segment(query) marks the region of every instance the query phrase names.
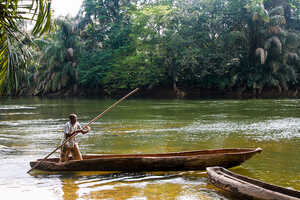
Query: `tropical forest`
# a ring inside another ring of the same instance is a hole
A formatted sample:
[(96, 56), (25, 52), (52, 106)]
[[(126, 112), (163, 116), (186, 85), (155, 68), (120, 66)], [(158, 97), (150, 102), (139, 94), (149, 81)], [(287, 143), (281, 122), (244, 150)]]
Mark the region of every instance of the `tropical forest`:
[(0, 3), (0, 96), (89, 96), (112, 97), (120, 96), (135, 88), (141, 88), (140, 96), (147, 97), (196, 98), (215, 96), (220, 97), (254, 98), (273, 97), (299, 97), (300, 81), (300, 2), (296, 0), (130, 0), (84, 0), (78, 14), (74, 17), (69, 16), (54, 18), (52, 14), (51, 1), (42, 0), (34, 1), (9, 0)]

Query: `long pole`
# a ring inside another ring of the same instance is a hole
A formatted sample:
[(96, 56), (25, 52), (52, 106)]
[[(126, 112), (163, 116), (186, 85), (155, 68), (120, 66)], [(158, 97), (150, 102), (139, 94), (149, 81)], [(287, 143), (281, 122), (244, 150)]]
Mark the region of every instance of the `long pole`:
[[(113, 104), (105, 110), (100, 114), (94, 118), (87, 124), (83, 127), (85, 128), (89, 126), (94, 122), (100, 118), (107, 112), (109, 111), (118, 104), (125, 99), (139, 90), (139, 88), (136, 88), (136, 89), (132, 91)], [(42, 161), (46, 159), (56, 151), (64, 145), (78, 134), (79, 133), (74, 133), (73, 135), (66, 140), (60, 145), (46, 156), (42, 159), (37, 162), (27, 173), (29, 173), (39, 165)]]

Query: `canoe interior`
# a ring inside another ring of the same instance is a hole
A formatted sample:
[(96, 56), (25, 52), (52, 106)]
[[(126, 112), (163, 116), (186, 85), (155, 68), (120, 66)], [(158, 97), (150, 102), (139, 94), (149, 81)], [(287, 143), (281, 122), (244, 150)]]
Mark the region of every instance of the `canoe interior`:
[[(91, 154), (83, 155), (83, 160), (95, 159), (116, 158), (141, 158), (150, 157), (155, 158), (155, 157), (159, 158), (170, 157), (181, 157), (196, 156), (207, 155), (228, 154), (232, 155), (236, 154), (240, 155), (241, 154), (245, 154), (257, 152), (261, 152), (263, 150), (260, 148), (235, 148), (233, 149), (222, 149), (202, 150), (195, 151), (179, 152), (166, 153), (152, 154)], [(43, 161), (54, 162), (58, 162), (60, 158), (50, 158)], [(38, 159), (38, 161), (42, 160), (43, 159)]]
[(252, 184), (265, 189), (268, 190), (276, 192), (290, 196), (295, 197), (300, 199), (300, 192), (298, 191), (282, 187), (270, 184), (254, 179), (230, 172), (230, 171), (221, 167), (211, 167), (209, 168), (217, 173), (217, 174), (233, 180), (234, 181), (238, 180), (243, 181), (247, 183)]

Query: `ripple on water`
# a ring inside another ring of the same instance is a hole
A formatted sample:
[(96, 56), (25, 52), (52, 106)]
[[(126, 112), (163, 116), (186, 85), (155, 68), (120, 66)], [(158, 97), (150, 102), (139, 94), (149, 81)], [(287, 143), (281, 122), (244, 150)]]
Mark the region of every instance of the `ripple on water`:
[[(48, 125), (61, 123), (65, 121), (65, 119), (53, 119), (49, 118), (51, 119), (38, 119), (22, 120), (18, 120), (4, 121), (0, 121), (0, 125), (12, 126), (16, 126), (31, 125), (43, 125), (48, 124)], [(63, 126), (63, 124), (60, 125)]]
[(40, 200), (41, 198), (44, 200), (51, 200), (58, 199), (58, 197), (57, 192), (49, 190), (48, 188), (43, 189), (35, 187), (28, 187), (24, 186), (21, 188), (12, 188), (2, 187), (0, 186), (1, 193), (0, 191), (0, 193), (2, 198), (7, 199), (21, 199)]
[(23, 109), (21, 110), (26, 109), (34, 109), (38, 108), (36, 106), (32, 106), (18, 105), (2, 105), (4, 106), (0, 106), (0, 110), (19, 110)]
[[(92, 133), (80, 137), (80, 149), (87, 152), (134, 153), (184, 151), (190, 149), (236, 146), (241, 146), (251, 139), (264, 141), (253, 144), (263, 145), (264, 153), (244, 165), (253, 169), (253, 176), (275, 183), (284, 182), (288, 186), (299, 188), (299, 179), (295, 174), (299, 171), (296, 148), (299, 142), (295, 142), (295, 147), (289, 139), (298, 137), (299, 112), (289, 112), (299, 103), (299, 99), (297, 102), (279, 101), (274, 105), (273, 101), (253, 101), (249, 102), (243, 101), (167, 101), (163, 104), (159, 104), (155, 101), (150, 104), (138, 104), (113, 112), (93, 124)], [(0, 151), (1, 162), (0, 169), (0, 196), (9, 199), (29, 198), (34, 199), (102, 199), (186, 199), (191, 200), (195, 199), (210, 200), (230, 199), (208, 184), (207, 177), (200, 177), (195, 173), (188, 174), (179, 172), (158, 174), (154, 173), (145, 174), (141, 173), (132, 174), (128, 173), (115, 174), (111, 176), (97, 175), (78, 175), (74, 173), (63, 175), (31, 176), (26, 173), (29, 168), (29, 161), (46, 156), (50, 152), (60, 143), (60, 131), (67, 119), (60, 116), (64, 113), (81, 111), (80, 122), (87, 121), (97, 114), (94, 107), (98, 106), (99, 102), (90, 105), (82, 104), (80, 100), (72, 101), (64, 100), (62, 105), (48, 101), (41, 104), (0, 106), (0, 126), (2, 130), (0, 134), (0, 144), (4, 146)], [(279, 146), (279, 142), (269, 142), (269, 140), (278, 140), (282, 138), (288, 141)], [(127, 111), (136, 108), (133, 115)], [(244, 140), (240, 142), (240, 138), (247, 138)], [(58, 151), (53, 157), (59, 155)]]
[(9, 115), (13, 115), (11, 116), (16, 115), (32, 115), (37, 114), (39, 113), (29, 112), (12, 112), (8, 113), (0, 113), (0, 115), (6, 116)]
[[(191, 124), (171, 122), (162, 120), (160, 121), (153, 120), (143, 121), (139, 122), (143, 125), (132, 127), (123, 127), (118, 129), (116, 124), (112, 124), (115, 129), (108, 127), (105, 130), (106, 133), (114, 133), (118, 132), (136, 134), (136, 135), (141, 134), (146, 135), (144, 134), (152, 133), (152, 137), (156, 137), (154, 133), (160, 133), (159, 137), (160, 136), (175, 132), (180, 133), (187, 133), (186, 136), (197, 135), (207, 136), (207, 133), (210, 133), (210, 137), (214, 137), (214, 133), (225, 136), (233, 133), (244, 136), (249, 137), (256, 140), (275, 140), (296, 138), (300, 138), (300, 134), (298, 131), (298, 126), (300, 123), (300, 118), (288, 118), (278, 119), (278, 117), (273, 117), (275, 118), (270, 120), (250, 121), (227, 121), (221, 118), (225, 117), (222, 115), (218, 115), (220, 120), (215, 121), (205, 120), (200, 120), (195, 122)], [(108, 124), (104, 124), (105, 126), (110, 125)]]
[(223, 121), (215, 123), (208, 123), (200, 121), (196, 122), (191, 125), (184, 127), (178, 129), (178, 131), (183, 131), (189, 133), (203, 133), (207, 132), (220, 134), (227, 135), (234, 132), (242, 135), (251, 137), (258, 140), (275, 140), (296, 138), (300, 138), (300, 134), (298, 131), (300, 120), (299, 118), (286, 118), (282, 119), (268, 120), (252, 123)]
[(62, 183), (66, 193), (68, 193), (67, 189), (77, 187), (77, 193), (79, 198), (95, 196), (104, 198), (105, 199), (111, 196), (115, 196), (118, 194), (127, 196), (127, 199), (132, 199), (147, 198), (144, 196), (152, 195), (159, 197), (163, 196), (168, 199), (176, 198), (185, 199), (207, 199), (225, 199), (225, 198), (217, 195), (211, 190), (207, 188), (207, 178), (202, 176), (198, 178), (193, 177), (196, 175), (191, 175), (191, 180), (187, 172), (177, 173), (163, 173), (159, 174), (155, 173), (116, 173), (94, 176), (85, 176), (74, 179), (62, 179)]

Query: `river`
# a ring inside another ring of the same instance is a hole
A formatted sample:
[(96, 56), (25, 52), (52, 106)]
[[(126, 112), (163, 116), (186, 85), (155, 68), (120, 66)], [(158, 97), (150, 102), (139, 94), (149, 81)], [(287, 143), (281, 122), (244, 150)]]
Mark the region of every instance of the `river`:
[[(78, 136), (80, 149), (84, 153), (156, 153), (221, 148), (234, 148), (261, 147), (263, 151), (238, 167), (230, 169), (234, 172), (284, 187), (300, 190), (300, 135), (299, 131), (300, 119), (300, 99), (232, 100), (140, 100), (131, 98), (118, 105), (91, 126), (92, 130), (88, 134)], [(44, 157), (56, 148), (60, 143), (63, 132), (63, 125), (67, 122), (69, 113), (77, 113), (80, 124), (84, 125), (116, 101), (114, 100), (71, 98), (58, 99), (52, 98), (1, 98), (0, 103), (0, 197), (6, 199), (70, 200), (89, 199), (130, 200), (134, 199), (143, 200), (191, 200), (195, 199), (210, 200), (237, 200), (233, 196), (218, 189), (210, 184), (204, 171), (154, 172), (131, 173), (111, 172), (89, 172), (57, 173), (35, 172), (31, 174), (25, 173), (30, 169), (29, 162)], [(58, 152), (52, 156), (59, 156)]]

